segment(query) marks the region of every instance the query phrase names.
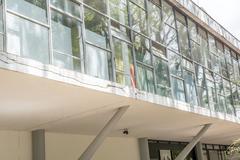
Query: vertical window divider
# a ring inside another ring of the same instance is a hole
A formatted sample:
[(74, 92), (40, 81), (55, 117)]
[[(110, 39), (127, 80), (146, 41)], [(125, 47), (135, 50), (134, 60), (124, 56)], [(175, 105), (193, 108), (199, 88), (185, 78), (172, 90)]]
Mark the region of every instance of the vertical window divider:
[(137, 77), (138, 72), (137, 74), (137, 68), (136, 55), (134, 47), (134, 42), (135, 40), (133, 35), (132, 24), (132, 20), (131, 13), (129, 5), (129, 0), (127, 0), (127, 4), (128, 18), (130, 29), (130, 41), (131, 41), (133, 45), (132, 46), (132, 52), (133, 58), (134, 72), (135, 74), (133, 78), (134, 78), (135, 87), (137, 88), (138, 84)]
[(85, 56), (86, 58), (86, 44), (87, 46), (86, 41), (86, 36), (85, 21), (85, 9), (84, 5), (80, 5), (82, 6), (82, 13), (81, 11), (82, 15), (82, 23), (83, 21), (82, 25), (82, 29), (83, 43), (83, 61), (84, 61), (82, 66), (84, 66), (84, 68), (82, 68), (82, 73), (87, 73), (86, 70), (86, 66), (87, 66), (86, 62), (87, 64), (86, 60)]
[(3, 14), (3, 18), (2, 16), (3, 20), (3, 30), (4, 34), (3, 39), (4, 43), (3, 41), (3, 52), (4, 50), (7, 54), (7, 22), (6, 18), (7, 10), (7, 6), (6, 1), (8, 0), (2, 0), (2, 4)]
[(115, 53), (113, 41), (111, 30), (111, 20), (110, 16), (111, 18), (110, 13), (110, 4), (109, 0), (106, 0), (107, 6), (108, 23), (109, 39), (110, 48), (111, 52), (111, 60), (112, 72), (111, 70), (112, 74), (112, 77), (109, 76), (111, 81), (112, 78), (113, 82), (116, 82), (116, 74), (115, 59)]
[[(154, 91), (155, 95), (157, 92), (155, 91), (157, 91), (156, 87), (157, 89), (156, 84), (156, 77), (155, 70), (156, 70), (153, 64), (154, 63), (153, 60), (152, 44), (152, 39), (150, 37), (149, 42), (149, 47), (151, 58), (151, 63), (153, 70), (152, 69), (153, 73), (153, 79)], [(149, 18), (149, 9), (148, 2), (149, 4), (148, 0), (145, 0), (145, 10), (146, 14), (147, 30), (147, 35), (150, 36), (150, 30), (149, 21), (150, 23)]]
[(49, 35), (48, 33), (49, 41), (49, 64), (53, 64), (53, 47), (52, 36), (52, 32), (51, 17), (51, 13), (50, 0), (47, 0), (47, 17), (49, 28)]

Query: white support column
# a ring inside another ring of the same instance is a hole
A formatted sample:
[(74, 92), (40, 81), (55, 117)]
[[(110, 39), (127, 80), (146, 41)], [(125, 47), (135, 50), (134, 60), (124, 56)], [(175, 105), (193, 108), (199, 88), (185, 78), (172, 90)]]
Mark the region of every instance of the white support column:
[(202, 143), (200, 142), (198, 142), (195, 148), (195, 152), (196, 154), (197, 160), (204, 160), (203, 157)]
[(126, 106), (119, 108), (115, 114), (105, 126), (95, 138), (85, 151), (83, 153), (79, 159), (80, 160), (91, 160), (94, 154), (106, 138), (112, 130), (116, 125), (123, 115), (127, 110), (129, 107), (130, 106)]
[(32, 160), (45, 160), (45, 130), (41, 129), (42, 130), (38, 130), (32, 131)]
[(140, 156), (141, 160), (150, 160), (149, 147), (148, 143), (148, 139), (146, 138), (139, 138), (138, 140), (139, 146)]
[(181, 152), (177, 157), (175, 160), (184, 160), (194, 147), (200, 140), (203, 136), (207, 130), (208, 130), (211, 125), (212, 124), (206, 124), (192, 140)]

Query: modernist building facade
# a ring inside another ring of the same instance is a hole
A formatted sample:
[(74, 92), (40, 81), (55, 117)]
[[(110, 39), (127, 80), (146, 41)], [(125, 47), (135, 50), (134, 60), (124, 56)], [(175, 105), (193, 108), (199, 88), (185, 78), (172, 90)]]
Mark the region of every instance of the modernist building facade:
[[(93, 156), (97, 159), (153, 160), (176, 159), (181, 153), (185, 160), (184, 151), (188, 155), (186, 159), (222, 160), (226, 158), (227, 146), (236, 138), (240, 137), (240, 42), (190, 0), (1, 0), (0, 35), (0, 49), (1, 85), (2, 91), (1, 96), (2, 102), (0, 124), (1, 136), (8, 144), (3, 144), (2, 154), (5, 160), (22, 159), (46, 160), (77, 159), (83, 153), (81, 159), (88, 159)], [(102, 128), (110, 134), (98, 135), (95, 140), (99, 144), (106, 136), (110, 137), (103, 148), (93, 143), (84, 153), (93, 135), (97, 135)], [(12, 154), (5, 146), (13, 148)], [(95, 153), (91, 147), (101, 150)], [(203, 125), (202, 133), (197, 134)], [(118, 110), (111, 120), (109, 118)], [(12, 143), (8, 143), (8, 139), (12, 139)], [(119, 116), (118, 122), (114, 116)], [(18, 147), (14, 146), (18, 141)], [(191, 147), (186, 150), (186, 146)]]

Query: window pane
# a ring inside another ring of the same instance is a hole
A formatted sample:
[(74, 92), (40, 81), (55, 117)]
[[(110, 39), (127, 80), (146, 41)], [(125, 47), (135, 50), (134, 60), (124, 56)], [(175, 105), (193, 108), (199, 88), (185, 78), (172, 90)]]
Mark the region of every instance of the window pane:
[(160, 16), (161, 11), (159, 7), (154, 4), (150, 2), (149, 3), (149, 11), (151, 11), (147, 13), (149, 13), (149, 25), (151, 32), (151, 38), (156, 41), (161, 42), (160, 35), (160, 28), (162, 24), (161, 15)]
[(7, 0), (7, 8), (14, 11), (14, 12), (18, 12), (18, 13), (28, 17), (32, 18), (41, 22), (47, 22), (47, 14), (46, 9), (47, 7), (46, 0)]
[(79, 5), (75, 3), (70, 0), (51, 0), (51, 4), (58, 8), (59, 8), (64, 11), (70, 13), (72, 15), (80, 18), (80, 7)]
[[(3, 19), (3, 7), (2, 0), (0, 0), (0, 32), (3, 33), (3, 26), (4, 28)], [(2, 44), (0, 45), (2, 46)], [(2, 48), (3, 47), (1, 47), (1, 48)]]
[(193, 105), (198, 105), (196, 90), (194, 79), (194, 77), (192, 73), (188, 71), (185, 70), (184, 73), (184, 80), (186, 88), (186, 93), (188, 102)]
[(160, 57), (166, 57), (166, 49), (161, 45), (160, 44), (153, 41), (152, 42), (152, 49), (151, 47), (153, 54), (154, 54)]
[(188, 26), (190, 37), (190, 39), (196, 42), (197, 44), (199, 41), (199, 39), (197, 31), (197, 26), (196, 25), (192, 20), (188, 19)]
[(170, 97), (171, 96), (170, 81), (169, 75), (168, 62), (159, 58), (155, 56), (154, 57), (154, 62), (153, 62), (155, 70), (156, 80), (156, 88), (157, 94), (161, 95), (162, 96)]
[(78, 57), (80, 57), (81, 50), (82, 46), (81, 33), (81, 27), (80, 22), (74, 19), (60, 13), (53, 11), (52, 14), (52, 34), (53, 48), (54, 52), (58, 52), (64, 54), (73, 56)]
[(7, 14), (7, 52), (19, 55), (39, 61), (43, 63), (49, 63), (49, 50), (48, 33), (48, 29), (36, 24), (13, 15), (9, 14)]
[(149, 70), (148, 68), (141, 65), (137, 65), (137, 87), (141, 90), (152, 93), (154, 93), (154, 85), (153, 76), (153, 72), (150, 68)]
[(164, 22), (171, 26), (175, 28), (175, 22), (173, 10), (172, 8), (167, 2), (163, 1), (162, 0), (163, 15), (163, 22)]
[(134, 85), (133, 83), (135, 78), (134, 71), (134, 67), (132, 57), (132, 47), (126, 43), (115, 38), (113, 38), (114, 48), (115, 54), (115, 58), (116, 76), (116, 82), (125, 85)]
[(110, 5), (110, 16), (114, 19), (121, 23), (121, 24), (128, 25), (128, 17), (127, 4), (126, 0), (111, 0), (109, 1)]
[(130, 12), (132, 21), (132, 26), (133, 30), (134, 30), (141, 33), (146, 34), (147, 34), (147, 27), (146, 16), (146, 12), (144, 10), (132, 3), (130, 3), (130, 8), (131, 8)]
[(214, 111), (214, 110), (219, 111), (219, 107), (217, 103), (217, 98), (215, 86), (213, 81), (207, 80), (207, 84), (208, 94), (209, 103), (210, 109)]
[(80, 59), (74, 58), (73, 58), (70, 56), (69, 56), (55, 52), (53, 52), (53, 63), (56, 67), (57, 66), (61, 68), (64, 68), (77, 71), (80, 71), (81, 65)]
[[(85, 16), (84, 18), (86, 30), (86, 40), (99, 46), (105, 48), (109, 48), (109, 43), (108, 36), (109, 38), (108, 27), (108, 23), (107, 18), (89, 9), (85, 8)], [(95, 1), (93, 2), (97, 2), (99, 1)]]
[(185, 96), (184, 85), (182, 80), (178, 79), (173, 77), (172, 79), (173, 93), (175, 99), (181, 101), (185, 102), (186, 101)]
[(191, 49), (193, 60), (201, 64), (205, 63), (204, 62), (203, 56), (200, 52), (201, 48), (196, 42), (192, 41), (191, 42)]
[(149, 40), (145, 38), (144, 37), (137, 34), (135, 34), (134, 39), (135, 37), (134, 47), (136, 55), (136, 59), (141, 62), (151, 65), (152, 61), (151, 63), (151, 56), (149, 46)]
[(106, 0), (83, 0), (84, 3), (99, 11), (104, 13), (107, 14), (107, 4)]
[(208, 99), (207, 92), (206, 88), (198, 87), (197, 88), (198, 95), (199, 99), (199, 102), (201, 107), (208, 108), (208, 103), (209, 103)]
[(130, 42), (130, 30), (127, 28), (121, 25), (117, 22), (115, 21), (111, 21), (111, 31), (112, 35), (121, 39), (123, 39)]
[(144, 0), (129, 0), (135, 3), (144, 8)]
[(111, 66), (110, 68), (111, 62), (110, 64), (111, 58), (110, 53), (107, 52), (103, 50), (90, 45), (86, 45), (86, 49), (85, 62), (86, 73), (95, 77), (100, 78), (107, 80), (111, 79), (110, 78), (109, 74), (110, 76)]
[(171, 74), (173, 74), (181, 77), (182, 76), (182, 72), (181, 61), (182, 61), (180, 56), (177, 54), (169, 50), (168, 51), (168, 59), (170, 60), (169, 63), (170, 63), (169, 65)]
[(207, 63), (207, 61), (206, 57), (207, 57), (209, 53), (208, 44), (207, 37), (207, 33), (203, 30), (200, 28), (199, 27), (199, 31), (200, 47), (200, 52), (201, 58), (200, 63), (204, 65), (204, 67)]
[(216, 53), (216, 43), (214, 37), (210, 35), (208, 35), (209, 47), (209, 48), (212, 53)]
[(195, 72), (197, 79), (197, 85), (204, 88), (206, 87), (205, 81), (204, 70), (202, 66), (196, 64), (195, 67)]
[(184, 55), (189, 58), (191, 58), (191, 56), (189, 50), (189, 46), (188, 33), (187, 28), (179, 19), (177, 22), (177, 26), (179, 41), (180, 52)]
[(175, 29), (167, 25), (163, 25), (164, 29), (163, 27), (163, 30), (161, 30), (161, 38), (162, 42), (161, 43), (165, 44), (167, 46), (172, 49), (176, 51), (178, 51), (178, 45), (177, 38), (177, 34)]

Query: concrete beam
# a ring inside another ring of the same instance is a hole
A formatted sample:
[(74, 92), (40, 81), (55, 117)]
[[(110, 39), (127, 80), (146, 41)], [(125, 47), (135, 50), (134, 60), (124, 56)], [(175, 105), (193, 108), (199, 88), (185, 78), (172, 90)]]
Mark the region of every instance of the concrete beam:
[(150, 160), (149, 147), (148, 143), (148, 139), (146, 138), (139, 138), (138, 140), (139, 146), (140, 156), (141, 160)]
[(204, 125), (204, 126), (192, 140), (181, 152), (177, 157), (175, 160), (184, 160), (191, 151), (200, 140), (208, 129), (210, 128), (211, 124), (208, 124)]
[(32, 160), (45, 160), (45, 130), (41, 129), (42, 130), (38, 130), (32, 131)]
[(85, 151), (83, 153), (79, 159), (80, 160), (91, 160), (94, 154), (103, 142), (107, 137), (112, 130), (116, 125), (123, 115), (127, 110), (129, 107), (130, 106), (125, 106), (118, 109), (115, 114), (109, 121), (105, 126), (95, 138)]

